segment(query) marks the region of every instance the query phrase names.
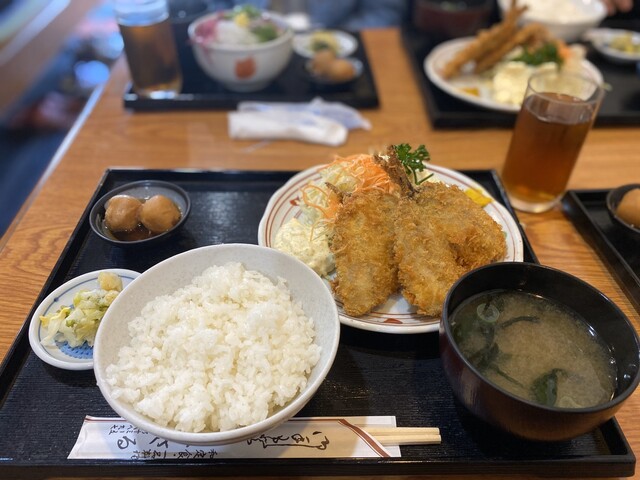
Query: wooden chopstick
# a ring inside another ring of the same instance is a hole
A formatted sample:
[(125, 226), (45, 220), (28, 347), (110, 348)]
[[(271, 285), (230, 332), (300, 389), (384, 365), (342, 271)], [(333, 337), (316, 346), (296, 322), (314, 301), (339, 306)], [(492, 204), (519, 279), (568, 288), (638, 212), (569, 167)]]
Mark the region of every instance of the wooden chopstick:
[(431, 444), (437, 444), (441, 443), (441, 438), (439, 428), (435, 427), (365, 427), (362, 429), (383, 445), (408, 445)]

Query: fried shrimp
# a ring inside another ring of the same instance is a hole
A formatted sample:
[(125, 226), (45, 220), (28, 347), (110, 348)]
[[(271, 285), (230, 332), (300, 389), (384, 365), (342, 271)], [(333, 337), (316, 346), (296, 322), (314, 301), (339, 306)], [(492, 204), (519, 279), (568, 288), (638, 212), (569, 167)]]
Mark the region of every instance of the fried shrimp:
[(358, 316), (366, 314), (398, 290), (397, 269), (394, 259), (394, 242), (395, 236), (393, 219), (395, 215), (398, 198), (394, 195), (377, 190), (366, 190), (343, 196), (343, 203), (335, 218), (334, 229), (330, 247), (335, 257), (336, 277), (332, 284), (335, 293), (342, 302), (344, 311), (349, 315)]
[(443, 67), (441, 73), (443, 78), (448, 79), (459, 75), (463, 67), (470, 62), (480, 63), (484, 56), (489, 55), (497, 49), (499, 49), (515, 35), (518, 29), (517, 24), (518, 20), (527, 8), (526, 6), (517, 7), (515, 0), (514, 0), (509, 11), (506, 14), (504, 19), (490, 28), (479, 32), (474, 40), (456, 54)]
[(540, 24), (533, 23), (523, 27), (498, 47), (477, 61), (474, 68), (474, 73), (480, 73), (487, 70), (495, 65), (503, 59), (505, 55), (518, 46), (524, 45), (535, 42), (538, 43), (540, 39), (549, 37), (549, 33), (546, 27)]

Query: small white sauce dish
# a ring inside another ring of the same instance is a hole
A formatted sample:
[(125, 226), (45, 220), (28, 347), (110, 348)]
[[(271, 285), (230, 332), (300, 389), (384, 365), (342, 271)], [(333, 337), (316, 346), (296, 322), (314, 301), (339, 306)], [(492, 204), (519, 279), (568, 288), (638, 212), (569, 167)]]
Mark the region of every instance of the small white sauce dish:
[[(338, 57), (346, 57), (352, 55), (356, 50), (358, 46), (358, 40), (352, 35), (346, 32), (337, 30), (330, 30), (326, 32), (330, 34), (334, 37), (338, 44), (338, 50), (335, 55)], [(312, 58), (316, 52), (311, 48), (311, 44), (313, 37), (313, 32), (296, 34), (293, 39), (293, 50), (298, 54), (307, 58)]]
[(93, 348), (85, 344), (72, 348), (66, 342), (62, 343), (56, 342), (55, 346), (45, 346), (40, 342), (46, 335), (46, 330), (41, 324), (40, 317), (54, 312), (64, 306), (73, 305), (73, 297), (79, 290), (93, 290), (98, 288), (98, 276), (100, 272), (105, 271), (117, 274), (122, 280), (124, 288), (141, 274), (137, 272), (124, 269), (106, 269), (86, 273), (70, 280), (54, 290), (41, 302), (31, 318), (29, 332), (29, 342), (34, 353), (43, 361), (55, 367), (68, 370), (88, 370), (93, 368)]
[(608, 29), (602, 28), (589, 30), (584, 36), (585, 40), (590, 41), (594, 48), (604, 57), (612, 63), (623, 64), (634, 64), (640, 62), (640, 53), (627, 53), (612, 47), (611, 44), (614, 39), (629, 36), (631, 42), (635, 45), (640, 45), (640, 32), (636, 32), (622, 29)]

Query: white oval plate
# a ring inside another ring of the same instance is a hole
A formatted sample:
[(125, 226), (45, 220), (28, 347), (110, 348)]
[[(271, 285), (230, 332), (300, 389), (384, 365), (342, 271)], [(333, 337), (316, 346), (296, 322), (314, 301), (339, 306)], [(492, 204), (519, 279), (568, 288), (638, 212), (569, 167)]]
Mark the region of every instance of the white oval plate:
[[(360, 317), (353, 317), (344, 312), (341, 302), (336, 301), (341, 323), (360, 329), (386, 333), (409, 334), (437, 331), (440, 318), (418, 314), (415, 307), (409, 304), (400, 293), (390, 296), (386, 303), (377, 307), (370, 313)], [(262, 246), (273, 247), (277, 231), (289, 220), (302, 214), (300, 208), (296, 205), (301, 187), (310, 182), (322, 179), (318, 171), (325, 166), (319, 165), (296, 174), (271, 197), (259, 225), (258, 244)], [(483, 209), (501, 226), (506, 235), (507, 253), (503, 261), (523, 261), (523, 243), (517, 223), (505, 207), (494, 200)], [(459, 186), (464, 189), (471, 188), (478, 189), (485, 195), (490, 197), (489, 193), (478, 183), (466, 176), (450, 169), (429, 164), (427, 169), (443, 182)], [(330, 289), (328, 281), (326, 287)]]
[[(473, 74), (469, 67), (463, 70), (461, 75), (452, 79), (444, 79), (440, 73), (445, 64), (460, 50), (472, 41), (474, 37), (467, 37), (443, 42), (433, 49), (424, 60), (423, 68), (428, 78), (439, 88), (455, 98), (480, 107), (497, 111), (517, 113), (521, 109), (519, 105), (506, 104), (495, 101), (491, 94), (491, 82), (477, 74)], [(591, 63), (587, 60), (583, 60), (582, 65), (585, 74), (589, 75), (599, 84), (603, 83), (602, 73)], [(463, 88), (475, 88), (479, 90), (479, 96), (465, 92)]]
[[(327, 32), (332, 34), (337, 40), (339, 47), (339, 51), (336, 53), (338, 57), (345, 57), (351, 55), (357, 49), (358, 41), (355, 37), (350, 34), (343, 31), (335, 30), (328, 30)], [(312, 58), (315, 53), (310, 47), (310, 44), (313, 33), (303, 33), (294, 35), (293, 44), (293, 48), (296, 53), (307, 58)]]
[(610, 42), (615, 38), (622, 35), (631, 34), (634, 43), (640, 43), (640, 33), (632, 31), (620, 29), (610, 29), (601, 28), (589, 30), (583, 38), (590, 41), (595, 49), (607, 59), (613, 63), (622, 64), (632, 64), (640, 62), (640, 53), (632, 54), (620, 51), (609, 46)]
[(41, 339), (45, 337), (47, 332), (41, 325), (40, 316), (52, 313), (64, 306), (72, 305), (74, 295), (81, 290), (93, 290), (99, 288), (97, 280), (99, 272), (104, 271), (112, 272), (121, 277), (124, 288), (141, 274), (136, 271), (122, 269), (106, 269), (92, 272), (81, 275), (67, 282), (56, 289), (47, 296), (38, 307), (31, 318), (29, 332), (29, 342), (35, 354), (46, 363), (59, 368), (69, 370), (88, 370), (93, 368), (93, 348), (85, 345), (71, 349), (66, 342), (50, 347), (46, 347), (41, 344)]

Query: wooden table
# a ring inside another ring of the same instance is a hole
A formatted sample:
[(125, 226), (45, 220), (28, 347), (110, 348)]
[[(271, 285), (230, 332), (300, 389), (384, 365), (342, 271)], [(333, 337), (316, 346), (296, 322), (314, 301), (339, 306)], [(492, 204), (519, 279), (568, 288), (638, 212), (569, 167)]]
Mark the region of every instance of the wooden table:
[[(454, 169), (499, 169), (503, 161), (511, 134), (510, 130), (494, 129), (434, 131), (431, 127), (397, 29), (383, 29), (362, 32), (380, 94), (380, 109), (363, 112), (373, 125), (372, 131), (351, 131), (347, 144), (337, 148), (283, 141), (269, 143), (230, 140), (227, 133), (227, 118), (224, 112), (209, 111), (193, 112), (135, 113), (123, 110), (121, 97), (128, 79), (126, 64), (121, 60), (116, 64), (110, 81), (90, 106), (91, 111), (75, 127), (57, 155), (51, 168), (9, 232), (0, 242), (0, 309), (0, 355), (4, 356), (25, 319), (93, 193), (105, 169), (111, 167), (273, 170), (298, 170), (329, 161), (336, 154), (344, 155), (363, 152), (391, 143), (425, 144), (431, 152), (433, 163)], [(597, 256), (557, 208), (541, 215), (521, 214), (520, 219), (541, 263), (567, 271), (594, 285), (616, 302), (640, 330), (640, 317)], [(638, 180), (638, 166), (640, 159), (640, 128), (599, 128), (591, 132), (568, 188), (608, 188)], [(640, 452), (639, 390), (616, 416), (634, 451)]]

